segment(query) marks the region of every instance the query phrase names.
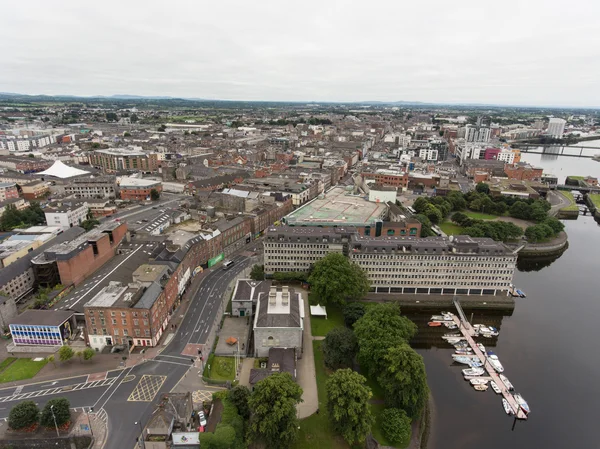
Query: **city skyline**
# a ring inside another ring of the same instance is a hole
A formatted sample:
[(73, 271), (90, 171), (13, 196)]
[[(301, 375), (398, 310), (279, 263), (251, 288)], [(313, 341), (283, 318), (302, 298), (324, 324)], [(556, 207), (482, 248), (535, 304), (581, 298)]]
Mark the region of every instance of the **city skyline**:
[(132, 95), (246, 101), (333, 102), (420, 102), (438, 104), (465, 104), (599, 108), (600, 94), (594, 87), (594, 74), (600, 71), (598, 35), (595, 31), (594, 10), (600, 7), (591, 2), (577, 1), (568, 8), (557, 2), (508, 2), (501, 10), (476, 2), (449, 5), (438, 0), (425, 5), (403, 5), (380, 1), (367, 8), (338, 2), (325, 5), (311, 1), (296, 10), (283, 8), (271, 1), (257, 5), (239, 2), (201, 5), (192, 2), (178, 3), (176, 9), (149, 2), (86, 4), (68, 1), (59, 5), (40, 2), (12, 4), (6, 8), (8, 19), (0, 31), (0, 48), (5, 56), (0, 74), (0, 92), (31, 94), (87, 96)]

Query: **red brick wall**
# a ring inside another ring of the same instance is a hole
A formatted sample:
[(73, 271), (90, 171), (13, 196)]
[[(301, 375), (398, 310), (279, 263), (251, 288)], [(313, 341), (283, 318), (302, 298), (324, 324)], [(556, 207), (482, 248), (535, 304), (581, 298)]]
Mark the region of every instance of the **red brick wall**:
[(543, 169), (531, 169), (507, 164), (504, 169), (505, 173), (509, 179), (524, 180), (538, 180), (542, 177)]

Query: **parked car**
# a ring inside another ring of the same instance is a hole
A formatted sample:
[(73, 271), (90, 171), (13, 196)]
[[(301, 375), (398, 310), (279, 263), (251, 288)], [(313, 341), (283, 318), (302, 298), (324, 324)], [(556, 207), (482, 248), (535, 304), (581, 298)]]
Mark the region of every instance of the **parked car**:
[(198, 414), (199, 422), (202, 427), (204, 427), (207, 425), (207, 421), (203, 411), (199, 411)]

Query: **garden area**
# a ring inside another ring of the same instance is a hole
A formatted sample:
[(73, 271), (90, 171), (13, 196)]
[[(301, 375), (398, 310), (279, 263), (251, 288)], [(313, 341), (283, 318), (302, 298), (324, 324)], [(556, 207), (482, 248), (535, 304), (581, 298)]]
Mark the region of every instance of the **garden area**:
[(567, 211), (578, 211), (579, 209), (576, 203), (576, 201), (573, 195), (570, 191), (560, 191), (559, 194), (561, 194), (569, 200), (570, 200), (571, 204), (570, 205), (563, 208), (560, 210)]
[(212, 352), (205, 364), (203, 375), (208, 379), (220, 381), (226, 381), (228, 380), (233, 381), (235, 378), (235, 359), (232, 357), (214, 356)]
[[(313, 336), (325, 336), (331, 330), (336, 327), (344, 326), (344, 319), (341, 307), (337, 305), (334, 304), (326, 306), (327, 318), (315, 316), (311, 316), (311, 332)], [(310, 291), (309, 296), (309, 305), (315, 305), (319, 304), (319, 300), (317, 294)]]
[(44, 359), (37, 361), (26, 358), (18, 358), (9, 357), (0, 364), (0, 383), (9, 382), (13, 382), (32, 378), (45, 366), (48, 361)]

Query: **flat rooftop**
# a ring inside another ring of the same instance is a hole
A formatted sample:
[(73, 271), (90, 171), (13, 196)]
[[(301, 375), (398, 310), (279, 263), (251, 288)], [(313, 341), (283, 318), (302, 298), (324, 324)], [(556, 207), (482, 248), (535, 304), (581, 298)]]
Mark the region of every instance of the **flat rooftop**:
[(69, 319), (75, 313), (71, 311), (45, 310), (35, 310), (29, 309), (8, 322), (9, 324), (16, 325), (30, 325), (53, 326), (59, 326)]
[(322, 196), (299, 208), (284, 218), (285, 222), (290, 225), (301, 226), (301, 225), (312, 226), (326, 225), (327, 226), (335, 226), (351, 225), (358, 226), (369, 225), (375, 220), (380, 219), (384, 219), (387, 212), (387, 206), (383, 203), (376, 203), (370, 202), (363, 196), (352, 195), (343, 189), (335, 187)]

